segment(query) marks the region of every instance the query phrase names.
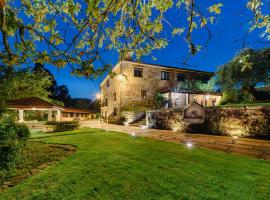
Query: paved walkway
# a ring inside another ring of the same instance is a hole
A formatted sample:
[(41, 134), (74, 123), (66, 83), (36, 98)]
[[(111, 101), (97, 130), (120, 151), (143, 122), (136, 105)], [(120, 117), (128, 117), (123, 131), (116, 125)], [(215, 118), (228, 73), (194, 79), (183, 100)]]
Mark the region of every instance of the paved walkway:
[(199, 134), (190, 134), (182, 133), (184, 134), (176, 133), (172, 132), (174, 131), (151, 129), (147, 129), (138, 127), (128, 126), (124, 126), (109, 124), (104, 123), (97, 120), (91, 120), (93, 121), (82, 122), (82, 126), (85, 127), (97, 128), (112, 131), (127, 133), (131, 135), (135, 135), (140, 136), (147, 137), (168, 142), (178, 143), (182, 143), (191, 146), (196, 146), (203, 147), (215, 150), (223, 151), (229, 153), (235, 153), (253, 157), (261, 159), (270, 160), (270, 141), (256, 140), (254, 139), (236, 138), (221, 136), (215, 136)]

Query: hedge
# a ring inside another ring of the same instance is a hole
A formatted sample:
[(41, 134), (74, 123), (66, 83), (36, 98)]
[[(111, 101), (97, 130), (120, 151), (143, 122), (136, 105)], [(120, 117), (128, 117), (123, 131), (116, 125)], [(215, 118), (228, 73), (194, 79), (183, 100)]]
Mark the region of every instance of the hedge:
[(45, 125), (50, 126), (54, 127), (53, 128), (53, 132), (58, 132), (67, 131), (74, 130), (78, 129), (80, 125), (78, 121), (61, 122), (60, 122), (53, 121), (49, 122), (46, 122)]

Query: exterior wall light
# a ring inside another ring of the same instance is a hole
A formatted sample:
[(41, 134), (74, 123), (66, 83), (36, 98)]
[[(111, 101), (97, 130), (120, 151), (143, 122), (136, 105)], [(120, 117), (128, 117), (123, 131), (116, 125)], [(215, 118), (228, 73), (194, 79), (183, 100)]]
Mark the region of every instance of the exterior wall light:
[(101, 97), (101, 96), (98, 92), (96, 95), (96, 99), (100, 99)]

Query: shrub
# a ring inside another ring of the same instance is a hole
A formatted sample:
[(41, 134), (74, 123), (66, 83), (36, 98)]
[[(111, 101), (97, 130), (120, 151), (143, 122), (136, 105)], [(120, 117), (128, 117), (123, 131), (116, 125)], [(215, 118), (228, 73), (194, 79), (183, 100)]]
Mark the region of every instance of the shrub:
[(53, 126), (53, 132), (58, 132), (67, 131), (74, 130), (78, 129), (80, 125), (78, 121), (74, 121), (62, 122), (50, 121), (52, 122), (46, 122), (45, 125), (52, 126)]
[(27, 140), (29, 137), (30, 133), (27, 127), (23, 125), (19, 125), (14, 122), (12, 118), (8, 115), (3, 115), (0, 121), (0, 170), (12, 168), (16, 163), (18, 159), (23, 145)]
[(264, 136), (269, 134), (270, 128), (270, 124), (269, 117), (261, 110), (252, 109), (230, 108), (228, 109), (216, 109), (208, 110), (206, 120), (206, 127), (208, 132), (212, 134), (219, 135), (228, 135), (249, 136)]

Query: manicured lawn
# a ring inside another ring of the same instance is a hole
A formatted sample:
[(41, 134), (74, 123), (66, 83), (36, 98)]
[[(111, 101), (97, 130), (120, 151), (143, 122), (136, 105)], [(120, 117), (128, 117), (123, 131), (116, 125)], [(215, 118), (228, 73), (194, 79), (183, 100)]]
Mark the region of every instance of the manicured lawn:
[(234, 155), (197, 148), (189, 149), (185, 146), (142, 138), (134, 138), (124, 134), (93, 130), (94, 129), (83, 129), (75, 134), (39, 139), (50, 143), (75, 144), (78, 148), (76, 153), (30, 178), (25, 180), (16, 186), (0, 194), (0, 199), (35, 199), (39, 200), (60, 199), (70, 200), (85, 199), (174, 199), (180, 200), (205, 199), (231, 200), (236, 199), (251, 200), (270, 199), (270, 162)]
[(263, 106), (270, 107), (270, 102), (264, 102), (260, 103), (246, 103), (232, 104), (221, 105), (220, 107), (238, 107), (249, 106), (253, 107), (251, 106)]

